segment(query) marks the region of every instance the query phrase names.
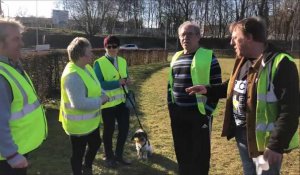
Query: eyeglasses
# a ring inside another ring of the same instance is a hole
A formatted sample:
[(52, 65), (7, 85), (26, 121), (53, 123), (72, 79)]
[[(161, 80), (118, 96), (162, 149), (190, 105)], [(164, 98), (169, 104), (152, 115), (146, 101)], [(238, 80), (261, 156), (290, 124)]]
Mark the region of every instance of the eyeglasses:
[(109, 45), (105, 48), (110, 49), (115, 49), (119, 47), (116, 45)]

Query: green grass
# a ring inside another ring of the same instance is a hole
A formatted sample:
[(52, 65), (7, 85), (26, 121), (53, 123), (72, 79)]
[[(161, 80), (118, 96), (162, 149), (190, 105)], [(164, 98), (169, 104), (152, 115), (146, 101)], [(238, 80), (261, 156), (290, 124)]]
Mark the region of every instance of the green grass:
[[(142, 175), (154, 175), (177, 174), (177, 168), (176, 159), (174, 151), (166, 99), (167, 86), (168, 64), (154, 64), (148, 65), (130, 67), (130, 73), (134, 80), (134, 84), (131, 88), (135, 91), (138, 103), (139, 113), (143, 126), (149, 134), (151, 143), (154, 148), (155, 155), (146, 162), (136, 160), (136, 153), (134, 144), (128, 139), (125, 149), (126, 149), (125, 156), (134, 161), (132, 166), (126, 167), (120, 166), (115, 169), (108, 169), (103, 166), (102, 156), (103, 154), (103, 144), (94, 163), (94, 173), (99, 174)], [(60, 124), (57, 120), (58, 112), (56, 109), (48, 109), (47, 114), (49, 129), (49, 134), (48, 138), (41, 147), (30, 155), (30, 161), (32, 165), (29, 170), (30, 175), (36, 174), (47, 175), (67, 175), (71, 174), (69, 160), (71, 148), (67, 135), (64, 133)], [(235, 142), (234, 140), (227, 141), (226, 139), (220, 137), (222, 128), (223, 118), (224, 100), (221, 100), (218, 111), (213, 123), (212, 142), (212, 153), (210, 175), (221, 175), (242, 174), (242, 168)], [(299, 155), (300, 157), (299, 148), (284, 157), (282, 172), (284, 175), (288, 174), (293, 175), (299, 174)], [(234, 59), (220, 59), (223, 75), (223, 80), (228, 78), (232, 69)], [(132, 115), (130, 135), (138, 128), (137, 119)], [(58, 103), (54, 101), (49, 106), (55, 107)], [(298, 69), (299, 71), (299, 60), (297, 60)]]

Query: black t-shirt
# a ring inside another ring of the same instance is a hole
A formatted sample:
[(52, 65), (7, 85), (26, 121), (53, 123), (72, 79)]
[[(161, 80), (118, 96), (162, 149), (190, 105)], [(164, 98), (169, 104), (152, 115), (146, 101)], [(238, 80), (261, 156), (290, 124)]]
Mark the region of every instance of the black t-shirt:
[(237, 77), (235, 81), (233, 93), (232, 104), (233, 102), (233, 116), (235, 120), (236, 125), (242, 127), (246, 125), (246, 113), (247, 93), (247, 74), (249, 69), (252, 65), (252, 60), (249, 59), (243, 64)]

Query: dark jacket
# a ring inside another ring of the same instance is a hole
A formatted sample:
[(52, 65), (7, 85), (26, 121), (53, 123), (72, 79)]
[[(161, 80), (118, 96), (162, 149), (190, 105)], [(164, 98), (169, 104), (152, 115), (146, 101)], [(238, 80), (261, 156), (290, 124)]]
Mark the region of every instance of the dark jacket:
[[(279, 153), (283, 153), (285, 148), (287, 148), (294, 133), (296, 132), (298, 127), (300, 99), (299, 90), (299, 78), (296, 65), (287, 58), (284, 58), (278, 66), (273, 81), (275, 93), (279, 101), (278, 104), (278, 116), (275, 123), (275, 127), (269, 140), (268, 148)], [(250, 68), (247, 77), (248, 84), (247, 85), (247, 95), (246, 120), (247, 124), (246, 127), (247, 133), (248, 149), (250, 157), (256, 157), (263, 153), (258, 152), (256, 144), (255, 129), (256, 114), (257, 78), (263, 68), (261, 64), (262, 60), (266, 62), (271, 59), (274, 59), (277, 54), (282, 52), (270, 45), (267, 48), (264, 52), (263, 56), (254, 63)], [(213, 85), (207, 88), (208, 90), (207, 96), (219, 97), (220, 98), (226, 97), (226, 88), (227, 90), (227, 96), (224, 121), (223, 126), (222, 136), (226, 136), (228, 140), (235, 136), (235, 127), (236, 127), (233, 116), (232, 96), (234, 83), (240, 69), (247, 58), (237, 58), (234, 67), (230, 80), (218, 85)]]

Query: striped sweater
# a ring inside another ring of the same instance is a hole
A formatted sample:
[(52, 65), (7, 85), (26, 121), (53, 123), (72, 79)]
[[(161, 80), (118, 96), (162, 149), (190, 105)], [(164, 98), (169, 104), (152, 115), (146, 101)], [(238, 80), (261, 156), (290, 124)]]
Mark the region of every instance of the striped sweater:
[[(189, 107), (193, 106), (197, 107), (196, 95), (190, 95), (184, 90), (187, 88), (193, 86), (192, 82), (191, 73), (190, 71), (193, 58), (195, 54), (196, 53), (192, 53), (190, 54), (184, 54), (179, 57), (173, 65), (172, 69), (173, 83), (173, 87), (172, 92), (174, 96), (174, 102), (179, 106), (185, 107), (189, 106)], [(221, 73), (221, 69), (218, 61), (216, 57), (213, 54), (212, 58), (212, 61), (210, 71), (210, 84), (218, 84), (222, 82)], [(205, 106), (206, 112), (209, 115), (215, 109), (218, 102), (218, 99), (216, 99), (208, 98)], [(168, 93), (168, 103), (171, 103), (171, 95), (169, 90)], [(170, 87), (170, 84), (168, 84), (168, 87)]]

